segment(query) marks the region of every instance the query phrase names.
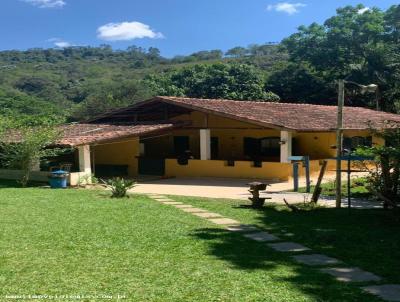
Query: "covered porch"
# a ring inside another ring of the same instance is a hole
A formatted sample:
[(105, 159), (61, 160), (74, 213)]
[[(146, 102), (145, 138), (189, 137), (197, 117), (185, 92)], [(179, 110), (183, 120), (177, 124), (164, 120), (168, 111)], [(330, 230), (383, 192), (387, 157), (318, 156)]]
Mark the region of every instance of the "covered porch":
[[(292, 165), (288, 157), (294, 155), (309, 155), (311, 159), (311, 173), (318, 173), (320, 165), (320, 159), (331, 158), (335, 150), (330, 147), (334, 142), (334, 133), (298, 133), (286, 130), (268, 129), (235, 129), (205, 128), (195, 129), (187, 127), (168, 131), (164, 133), (151, 134), (118, 141), (95, 145), (91, 146), (91, 165), (96, 176), (116, 176), (137, 177), (141, 175), (152, 175), (162, 177), (218, 177), (262, 179), (276, 181), (286, 181), (290, 179), (292, 174)], [(103, 175), (104, 171), (108, 171), (107, 175)]]

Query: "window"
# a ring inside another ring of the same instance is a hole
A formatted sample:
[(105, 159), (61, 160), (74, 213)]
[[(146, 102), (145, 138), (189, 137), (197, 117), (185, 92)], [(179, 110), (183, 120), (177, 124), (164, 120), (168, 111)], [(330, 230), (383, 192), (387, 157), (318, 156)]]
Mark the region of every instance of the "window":
[(359, 147), (371, 147), (372, 145), (372, 138), (371, 136), (367, 137), (355, 136), (353, 137), (345, 137), (343, 140), (343, 148), (346, 150), (353, 151), (357, 149)]
[(261, 147), (260, 144), (260, 140), (258, 139), (247, 137), (245, 137), (244, 140), (244, 144), (243, 146), (244, 150), (244, 155), (250, 157), (250, 158), (259, 157), (261, 152), (260, 151)]
[(244, 137), (244, 155), (252, 158), (263, 157), (274, 157), (280, 155), (280, 137), (268, 137), (259, 139)]
[(260, 141), (261, 147), (261, 155), (264, 156), (279, 156), (280, 154), (280, 138), (278, 137), (270, 137), (266, 138), (262, 138)]

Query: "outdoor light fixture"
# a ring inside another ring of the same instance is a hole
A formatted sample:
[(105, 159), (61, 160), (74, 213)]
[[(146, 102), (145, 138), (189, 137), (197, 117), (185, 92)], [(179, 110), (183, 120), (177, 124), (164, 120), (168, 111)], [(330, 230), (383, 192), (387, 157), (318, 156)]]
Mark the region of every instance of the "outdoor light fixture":
[(360, 85), (361, 91), (361, 93), (371, 93), (376, 92), (377, 88), (378, 90), (378, 85), (374, 84), (371, 84), (366, 86), (364, 85)]

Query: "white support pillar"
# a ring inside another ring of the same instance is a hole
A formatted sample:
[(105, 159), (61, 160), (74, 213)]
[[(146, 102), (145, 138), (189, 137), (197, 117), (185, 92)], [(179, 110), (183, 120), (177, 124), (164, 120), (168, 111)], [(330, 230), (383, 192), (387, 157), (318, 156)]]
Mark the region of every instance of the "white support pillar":
[(40, 160), (36, 161), (35, 161), (32, 166), (32, 171), (40, 171)]
[(200, 129), (200, 159), (203, 160), (210, 160), (211, 158), (211, 144), (210, 129)]
[(144, 156), (145, 154), (145, 144), (143, 143), (139, 143), (139, 156)]
[(280, 157), (280, 162), (282, 163), (286, 163), (291, 162), (287, 159), (291, 156), (292, 156), (292, 132), (286, 131), (281, 131), (281, 138)]
[(93, 174), (92, 173), (91, 164), (90, 147), (89, 145), (78, 146), (79, 158), (79, 171), (89, 175)]

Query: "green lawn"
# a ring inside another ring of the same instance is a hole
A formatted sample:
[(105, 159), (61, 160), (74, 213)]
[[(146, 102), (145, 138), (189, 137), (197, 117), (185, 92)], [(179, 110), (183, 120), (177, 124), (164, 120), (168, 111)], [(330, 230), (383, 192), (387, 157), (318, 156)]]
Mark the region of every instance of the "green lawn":
[[(227, 232), (206, 221), (169, 206), (164, 206), (144, 196), (121, 200), (109, 199), (104, 192), (84, 190), (54, 190), (38, 188), (16, 189), (7, 187), (8, 183), (1, 183), (0, 192), (0, 301), (11, 301), (6, 295), (86, 295), (81, 301), (103, 301), (98, 295), (124, 295), (127, 301), (296, 301), (380, 301), (375, 297), (364, 294), (356, 286), (337, 282), (314, 269), (299, 265), (292, 261), (289, 256), (275, 252), (264, 245), (244, 238), (240, 234)], [(311, 245), (309, 237), (318, 235), (314, 243), (321, 241), (320, 246), (324, 252), (335, 251), (334, 245), (344, 243), (336, 238), (337, 233), (316, 233), (312, 228), (325, 226), (315, 212), (307, 218), (271, 209), (259, 212), (247, 209), (236, 208), (237, 203), (233, 202), (179, 198), (185, 201), (211, 209), (244, 222), (253, 222), (268, 228), (271, 222), (279, 223), (287, 230), (296, 233), (295, 240)], [(395, 280), (395, 260), (385, 259), (389, 256), (399, 256), (398, 252), (388, 251), (388, 253), (374, 257), (376, 264), (370, 259), (371, 267), (365, 267), (365, 257), (358, 262), (364, 267)], [(361, 249), (369, 255), (371, 246), (360, 242), (356, 251), (344, 251), (343, 260), (346, 254), (360, 254)], [(354, 242), (367, 234), (354, 238), (349, 238), (349, 234), (343, 234)], [(301, 222), (296, 230), (290, 220)], [(393, 274), (385, 265), (391, 261)], [(338, 220), (341, 225), (350, 218)], [(396, 247), (383, 242), (384, 247)], [(386, 232), (398, 230), (393, 226)], [(380, 231), (374, 230), (371, 239)], [(74, 301), (56, 298), (55, 301)], [(354, 219), (353, 224), (357, 225), (360, 221)], [(378, 262), (383, 262), (381, 270)], [(32, 301), (26, 298), (21, 301)], [(374, 228), (378, 226), (372, 222)]]
[[(392, 212), (379, 209), (365, 209), (361, 210), (353, 209), (349, 212), (347, 208), (340, 209), (328, 208), (318, 208), (311, 211), (305, 211), (293, 213), (284, 206), (275, 206), (267, 205), (261, 211), (242, 206), (250, 203), (243, 201), (236, 201), (230, 200), (174, 197), (174, 199), (184, 201), (196, 206), (204, 208), (227, 216), (248, 224), (253, 224), (288, 240), (304, 244), (316, 251), (345, 261), (348, 265), (360, 267), (384, 277), (386, 282), (400, 283), (400, 218)], [(285, 237), (284, 232), (293, 234)]]
[[(356, 178), (351, 178), (350, 185), (350, 194), (352, 198), (358, 198), (367, 199), (373, 197), (373, 194), (369, 191), (367, 182), (366, 178), (362, 177)], [(334, 181), (330, 182), (324, 183), (321, 186), (322, 190), (321, 195), (328, 196), (332, 197), (336, 195), (336, 185)], [(348, 193), (347, 179), (342, 182), (342, 188), (341, 192), (343, 197), (347, 197)], [(305, 193), (307, 188), (303, 187), (298, 189), (300, 193)], [(313, 184), (311, 187), (311, 193), (316, 188)]]

